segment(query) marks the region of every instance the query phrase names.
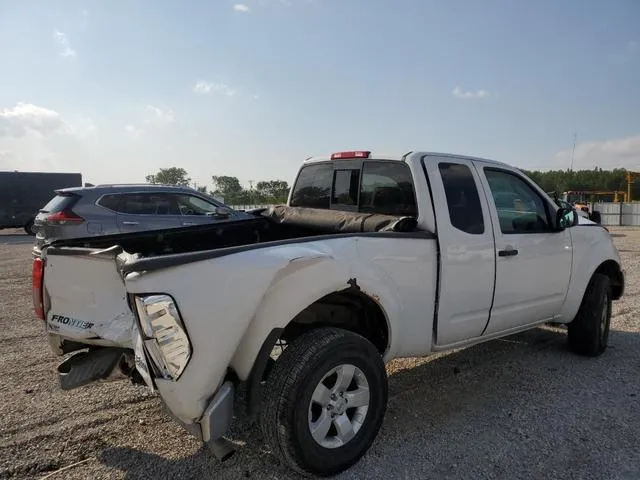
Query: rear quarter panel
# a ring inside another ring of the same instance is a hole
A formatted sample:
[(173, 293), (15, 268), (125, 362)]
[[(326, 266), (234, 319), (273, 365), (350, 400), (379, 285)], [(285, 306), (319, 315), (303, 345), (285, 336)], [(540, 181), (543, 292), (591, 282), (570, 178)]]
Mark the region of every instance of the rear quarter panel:
[(193, 349), (192, 359), (177, 382), (157, 382), (158, 389), (173, 412), (184, 421), (197, 421), (230, 365), (242, 380), (247, 379), (258, 352), (272, 328), (286, 326), (292, 318), (309, 305), (329, 293), (349, 287), (349, 279), (355, 279), (359, 287), (383, 307), (390, 327), (392, 343), (386, 358), (429, 351), (433, 318), (433, 299), (435, 294), (436, 240), (348, 237), (263, 248), (144, 274), (129, 274), (126, 279), (127, 290), (132, 293), (168, 293), (175, 299), (186, 327)]

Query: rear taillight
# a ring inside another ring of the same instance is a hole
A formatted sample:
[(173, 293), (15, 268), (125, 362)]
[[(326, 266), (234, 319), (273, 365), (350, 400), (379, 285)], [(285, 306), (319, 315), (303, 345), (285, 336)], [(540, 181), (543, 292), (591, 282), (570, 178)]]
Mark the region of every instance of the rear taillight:
[(77, 224), (84, 222), (84, 219), (71, 210), (65, 210), (49, 215), (46, 219), (47, 223), (56, 225)]
[(45, 318), (44, 312), (43, 293), (44, 262), (41, 258), (36, 258), (33, 260), (32, 271), (32, 296), (34, 308), (37, 317), (44, 321)]

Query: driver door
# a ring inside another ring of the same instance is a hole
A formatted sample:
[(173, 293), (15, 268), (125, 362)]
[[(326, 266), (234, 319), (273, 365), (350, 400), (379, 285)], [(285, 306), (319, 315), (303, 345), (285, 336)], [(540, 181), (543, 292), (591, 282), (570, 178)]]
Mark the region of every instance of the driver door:
[(538, 322), (551, 320), (560, 313), (568, 289), (572, 263), (572, 244), (569, 229), (558, 232), (552, 230), (552, 216), (555, 212), (550, 203), (528, 179), (516, 171), (477, 161), (477, 167), (489, 201), (495, 238), (496, 257), (496, 278), (494, 298), (489, 323), (484, 334), (500, 332)]

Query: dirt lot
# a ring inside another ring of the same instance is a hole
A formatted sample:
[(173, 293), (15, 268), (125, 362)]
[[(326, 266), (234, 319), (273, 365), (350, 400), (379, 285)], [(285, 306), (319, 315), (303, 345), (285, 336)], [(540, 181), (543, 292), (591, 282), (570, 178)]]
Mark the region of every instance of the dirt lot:
[[(483, 479), (487, 478), (532, 479), (640, 479), (640, 322), (637, 316), (640, 310), (640, 230), (616, 229), (614, 233), (627, 273), (627, 296), (615, 305), (609, 349), (600, 359), (584, 359), (565, 350), (566, 330), (547, 327), (426, 360), (410, 359), (390, 363), (390, 405), (381, 433), (364, 460), (338, 478), (347, 479)], [(65, 393), (59, 389), (54, 372), (58, 359), (49, 352), (41, 323), (32, 316), (30, 290), (30, 245), (27, 236), (0, 234), (0, 367), (3, 380), (0, 384), (0, 478), (50, 478), (55, 479), (120, 478), (131, 479), (154, 478), (276, 479), (297, 478), (268, 454), (258, 435), (238, 425), (233, 437), (240, 451), (224, 465), (213, 459), (163, 411), (159, 399), (123, 381), (90, 386)], [(82, 461), (67, 470), (53, 472)]]

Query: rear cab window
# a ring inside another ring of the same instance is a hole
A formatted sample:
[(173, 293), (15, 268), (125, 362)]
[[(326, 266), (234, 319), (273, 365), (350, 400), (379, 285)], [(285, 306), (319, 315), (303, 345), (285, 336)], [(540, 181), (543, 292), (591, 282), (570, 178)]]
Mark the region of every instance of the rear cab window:
[(290, 206), (324, 209), (329, 209), (331, 202), (330, 194), (332, 185), (333, 167), (332, 163), (328, 163), (315, 164), (304, 166), (300, 171), (292, 192)]
[(409, 167), (404, 162), (384, 160), (348, 160), (342, 161), (317, 163), (302, 167), (292, 191), (290, 205), (292, 206), (405, 216), (417, 217), (418, 213), (412, 176)]

